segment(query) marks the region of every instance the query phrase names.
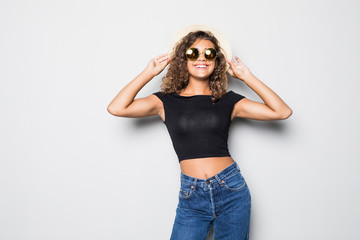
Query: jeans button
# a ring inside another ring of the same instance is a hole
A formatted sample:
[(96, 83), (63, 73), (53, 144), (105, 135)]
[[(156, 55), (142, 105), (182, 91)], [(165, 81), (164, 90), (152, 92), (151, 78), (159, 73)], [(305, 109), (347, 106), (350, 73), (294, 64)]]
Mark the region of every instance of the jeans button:
[(206, 180), (206, 184), (209, 184), (211, 182), (208, 180)]

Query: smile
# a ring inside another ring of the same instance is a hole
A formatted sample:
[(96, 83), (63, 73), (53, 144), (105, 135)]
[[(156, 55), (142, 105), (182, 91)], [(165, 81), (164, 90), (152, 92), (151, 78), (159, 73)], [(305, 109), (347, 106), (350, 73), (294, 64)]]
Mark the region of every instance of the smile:
[(207, 68), (208, 66), (209, 65), (200, 64), (199, 65), (195, 65), (195, 68), (201, 69), (202, 68)]

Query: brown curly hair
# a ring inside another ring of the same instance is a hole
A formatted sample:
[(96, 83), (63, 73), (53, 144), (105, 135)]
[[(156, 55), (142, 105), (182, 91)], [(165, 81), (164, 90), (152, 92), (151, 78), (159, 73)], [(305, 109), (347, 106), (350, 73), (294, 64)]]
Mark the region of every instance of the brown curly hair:
[(213, 72), (209, 78), (209, 85), (212, 92), (212, 96), (211, 99), (213, 103), (222, 97), (226, 92), (228, 85), (228, 79), (226, 74), (227, 70), (226, 61), (224, 54), (222, 53), (220, 45), (218, 41), (211, 32), (205, 31), (198, 31), (194, 32), (191, 32), (181, 39), (176, 45), (173, 52), (171, 60), (169, 64), (169, 68), (165, 76), (163, 77), (161, 86), (160, 87), (162, 92), (166, 94), (174, 93), (178, 93), (188, 85), (189, 81), (189, 73), (187, 67), (187, 59), (185, 54), (187, 49), (198, 39), (210, 40), (214, 44), (215, 48), (218, 53), (215, 62), (215, 67)]

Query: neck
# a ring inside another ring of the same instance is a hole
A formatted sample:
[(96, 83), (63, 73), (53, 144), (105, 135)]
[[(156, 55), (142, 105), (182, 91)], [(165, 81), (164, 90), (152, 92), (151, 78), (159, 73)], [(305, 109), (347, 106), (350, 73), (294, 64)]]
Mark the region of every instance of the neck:
[(190, 77), (189, 82), (185, 89), (184, 89), (180, 92), (183, 93), (190, 95), (211, 95), (212, 93), (211, 89), (210, 91), (209, 81), (208, 79), (206, 80), (200, 80), (192, 78), (191, 79)]

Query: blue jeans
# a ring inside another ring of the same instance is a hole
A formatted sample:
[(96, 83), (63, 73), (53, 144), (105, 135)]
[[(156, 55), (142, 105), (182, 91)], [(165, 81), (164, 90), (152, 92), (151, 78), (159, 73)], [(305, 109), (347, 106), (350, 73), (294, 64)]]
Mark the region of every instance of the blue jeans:
[(251, 204), (251, 197), (249, 189), (237, 163), (235, 162), (226, 168), (212, 177), (205, 179), (194, 178), (186, 175), (181, 172), (181, 185), (179, 191), (179, 202), (176, 211), (176, 215), (171, 236), (171, 240), (206, 240), (213, 223), (213, 234), (214, 240), (249, 240)]

